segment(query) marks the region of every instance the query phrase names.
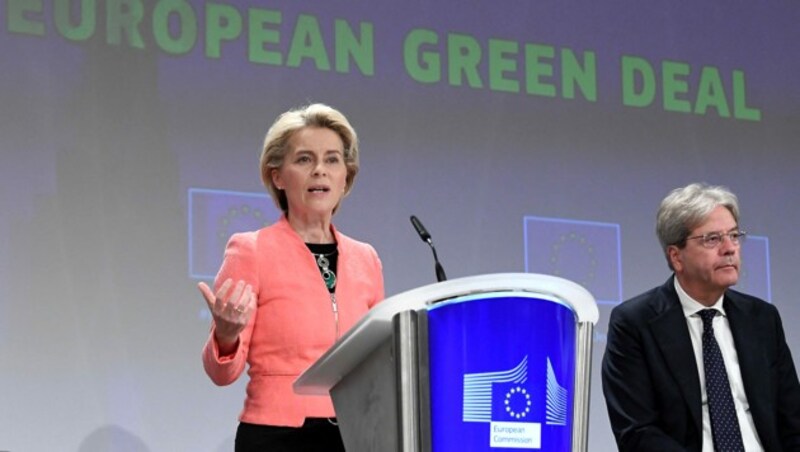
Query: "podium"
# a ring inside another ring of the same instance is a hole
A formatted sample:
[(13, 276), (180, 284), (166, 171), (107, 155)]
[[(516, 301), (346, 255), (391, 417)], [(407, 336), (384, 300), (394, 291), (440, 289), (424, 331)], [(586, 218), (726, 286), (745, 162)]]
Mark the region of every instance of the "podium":
[(509, 450), (585, 451), (587, 447), (592, 335), (599, 313), (593, 296), (579, 284), (553, 276), (523, 273), (503, 273), (460, 278), (420, 287), (391, 297), (377, 305), (294, 382), (294, 391), (300, 394), (331, 395), (346, 449), (353, 452), (383, 451), (426, 452)]

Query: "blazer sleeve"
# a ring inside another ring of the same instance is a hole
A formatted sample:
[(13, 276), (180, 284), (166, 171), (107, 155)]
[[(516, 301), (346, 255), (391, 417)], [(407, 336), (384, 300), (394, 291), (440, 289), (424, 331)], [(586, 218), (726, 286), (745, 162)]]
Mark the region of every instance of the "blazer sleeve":
[(800, 385), (789, 347), (786, 342), (785, 336), (780, 317), (775, 308), (775, 324), (778, 351), (776, 363), (778, 379), (777, 410), (777, 425), (781, 443), (785, 451), (800, 451)]
[(645, 357), (654, 350), (647, 350), (640, 323), (632, 313), (615, 308), (612, 312), (609, 322), (606, 351), (604, 355), (601, 372), (603, 391), (605, 397), (611, 425), (619, 450), (624, 452), (655, 451), (687, 451), (684, 447), (662, 429), (658, 424), (660, 414), (657, 405), (656, 389)]
[(385, 294), (384, 281), (382, 269), (382, 263), (375, 249), (371, 245), (367, 245), (371, 263), (371, 270), (373, 274), (374, 288), (374, 293), (369, 305), (370, 309), (374, 306), (385, 298)]
[[(203, 349), (202, 358), (204, 369), (211, 380), (216, 384), (221, 386), (233, 383), (243, 372), (247, 359), (256, 316), (254, 311), (247, 325), (240, 335), (239, 341), (236, 349), (231, 355), (220, 356), (218, 343), (215, 339), (215, 326), (213, 320), (208, 338)], [(257, 298), (259, 293), (258, 265), (256, 249), (257, 232), (233, 234), (226, 247), (222, 266), (215, 279), (214, 288), (215, 292), (230, 277), (234, 283), (240, 280), (244, 280), (246, 284), (250, 284)]]

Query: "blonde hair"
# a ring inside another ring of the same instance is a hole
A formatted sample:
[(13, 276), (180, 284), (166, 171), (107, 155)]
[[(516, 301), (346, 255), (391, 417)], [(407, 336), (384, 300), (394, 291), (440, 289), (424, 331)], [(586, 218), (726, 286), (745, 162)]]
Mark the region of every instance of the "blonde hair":
[[(288, 144), (291, 138), (297, 131), (309, 127), (316, 127), (329, 129), (337, 133), (342, 141), (344, 149), (344, 161), (347, 171), (344, 197), (350, 192), (359, 169), (359, 151), (357, 134), (345, 116), (337, 110), (324, 104), (317, 103), (287, 111), (279, 116), (269, 129), (265, 137), (260, 159), (260, 166), (262, 182), (279, 208), (288, 215), (288, 202), (285, 192), (274, 185), (272, 177), (272, 170), (280, 168), (283, 164), (284, 160), (290, 149)], [(333, 212), (338, 209), (339, 203), (334, 207)]]

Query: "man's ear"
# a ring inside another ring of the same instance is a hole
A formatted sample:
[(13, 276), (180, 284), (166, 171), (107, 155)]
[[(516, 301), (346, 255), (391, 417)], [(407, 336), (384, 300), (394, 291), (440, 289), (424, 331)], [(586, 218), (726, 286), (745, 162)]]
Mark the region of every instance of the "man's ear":
[(670, 245), (667, 249), (667, 255), (670, 263), (674, 271), (677, 273), (683, 270), (683, 266), (681, 249), (674, 245)]

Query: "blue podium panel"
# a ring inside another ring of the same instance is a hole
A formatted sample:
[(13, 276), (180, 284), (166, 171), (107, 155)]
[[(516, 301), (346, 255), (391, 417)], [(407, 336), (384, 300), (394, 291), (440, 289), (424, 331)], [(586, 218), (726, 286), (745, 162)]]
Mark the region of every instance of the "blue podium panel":
[(570, 307), (546, 296), (521, 292), (496, 292), (456, 298), (434, 305), (428, 309), (431, 428), (431, 443), (433, 452), (459, 451), (487, 451), (517, 449), (530, 449), (550, 451), (567, 451), (571, 448), (577, 325), (575, 315)]

